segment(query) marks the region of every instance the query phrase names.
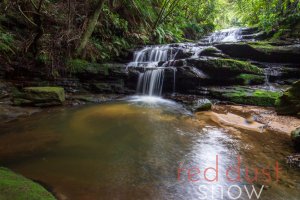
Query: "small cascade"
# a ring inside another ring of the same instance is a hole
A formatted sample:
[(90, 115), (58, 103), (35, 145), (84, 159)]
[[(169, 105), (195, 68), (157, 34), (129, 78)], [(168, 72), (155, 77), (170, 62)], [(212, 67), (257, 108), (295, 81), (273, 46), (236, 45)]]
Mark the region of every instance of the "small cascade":
[(146, 47), (141, 50), (134, 53), (134, 56), (133, 61), (128, 64), (129, 67), (157, 67), (158, 63), (167, 61), (172, 60), (174, 59), (178, 51), (168, 45), (165, 45), (161, 46), (150, 46)]
[(210, 36), (208, 37), (208, 41), (209, 43), (224, 42), (236, 42), (241, 40), (242, 38), (242, 29), (240, 28), (232, 28), (230, 29), (225, 29), (214, 33)]
[(138, 81), (137, 89), (137, 93), (140, 94), (151, 96), (161, 96), (162, 92), (163, 85), (164, 79), (164, 69), (162, 68), (156, 68), (158, 69), (148, 70), (144, 73), (140, 73)]

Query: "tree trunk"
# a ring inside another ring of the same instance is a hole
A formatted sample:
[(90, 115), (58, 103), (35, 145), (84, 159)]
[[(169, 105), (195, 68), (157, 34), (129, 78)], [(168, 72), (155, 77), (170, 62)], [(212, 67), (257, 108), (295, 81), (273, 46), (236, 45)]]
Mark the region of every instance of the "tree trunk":
[(99, 0), (96, 8), (90, 16), (88, 20), (88, 23), (86, 28), (80, 39), (78, 47), (76, 52), (77, 56), (81, 56), (83, 51), (85, 48), (89, 39), (91, 36), (94, 30), (98, 20), (101, 13), (102, 7), (105, 1), (106, 0)]

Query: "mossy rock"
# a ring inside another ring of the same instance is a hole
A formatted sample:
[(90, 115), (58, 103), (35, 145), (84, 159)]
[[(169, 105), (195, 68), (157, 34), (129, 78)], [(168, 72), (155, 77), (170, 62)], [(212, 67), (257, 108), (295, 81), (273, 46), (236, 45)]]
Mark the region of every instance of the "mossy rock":
[(245, 61), (241, 61), (232, 59), (228, 59), (220, 58), (218, 59), (188, 59), (187, 62), (189, 65), (193, 66), (202, 71), (212, 76), (214, 76), (219, 75), (223, 77), (226, 76), (235, 76), (242, 73), (250, 74), (263, 75), (263, 70), (256, 66), (251, 64), (251, 63)]
[(275, 106), (275, 103), (278, 98), (281, 94), (280, 92), (271, 91), (259, 89), (255, 89), (243, 87), (233, 87), (229, 88), (219, 89), (214, 89), (210, 91), (211, 95), (222, 100), (224, 100), (236, 103), (249, 105), (262, 106), (272, 107)]
[(1, 167), (0, 170), (0, 199), (3, 200), (55, 200), (56, 198), (50, 193), (48, 191), (38, 184), (22, 176), (15, 173), (8, 169)]
[(292, 87), (285, 91), (281, 97), (276, 101), (276, 110), (278, 114), (287, 115), (297, 115), (300, 119), (300, 80), (299, 80), (292, 85)]
[(265, 81), (265, 76), (260, 75), (248, 74), (241, 74), (239, 75), (234, 78), (236, 81), (238, 83), (242, 85), (259, 85), (264, 83)]
[(291, 136), (292, 141), (297, 151), (300, 151), (300, 127), (296, 129), (297, 130), (292, 131)]
[(211, 110), (212, 106), (212, 104), (210, 100), (206, 99), (199, 99), (194, 102), (193, 103), (192, 108), (193, 112), (198, 112)]
[(227, 43), (214, 45), (224, 53), (229, 56), (234, 58), (247, 59), (258, 61), (268, 62), (275, 63), (273, 62), (284, 63), (284, 62), (291, 63), (300, 63), (300, 45), (289, 45), (282, 43), (259, 42), (252, 42), (250, 43)]
[(61, 87), (28, 87), (26, 88), (25, 88), (21, 91), (15, 90), (13, 93), (13, 99), (14, 105), (21, 106), (41, 106), (41, 107), (45, 106), (49, 106), (62, 105), (65, 100), (65, 93), (63, 88)]

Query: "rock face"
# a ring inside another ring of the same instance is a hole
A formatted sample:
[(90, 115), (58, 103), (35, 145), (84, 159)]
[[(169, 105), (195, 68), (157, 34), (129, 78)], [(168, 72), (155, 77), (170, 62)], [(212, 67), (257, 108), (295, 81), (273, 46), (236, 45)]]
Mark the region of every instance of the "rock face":
[(63, 88), (59, 87), (29, 87), (25, 88), (21, 91), (15, 91), (13, 95), (13, 101), (14, 105), (23, 106), (39, 106), (37, 107), (53, 106), (62, 105), (65, 100), (65, 93)]
[(295, 147), (297, 151), (300, 151), (300, 127), (298, 128), (291, 133), (291, 138)]
[(37, 200), (41, 199), (46, 200), (55, 200), (56, 198), (50, 193), (45, 189), (36, 183), (32, 181), (5, 168), (0, 168), (0, 199), (5, 199), (10, 200), (8, 199), (25, 200)]
[(255, 42), (251, 43), (230, 43), (220, 44), (214, 45), (224, 53), (234, 58), (249, 59), (257, 61), (270, 62), (277, 62), (281, 63), (285, 62), (290, 63), (300, 63), (300, 45), (285, 45), (280, 43), (276, 43), (260, 42)]
[(276, 110), (279, 114), (288, 115), (297, 115), (300, 119), (300, 81), (298, 81), (294, 83), (291, 88), (290, 88), (286, 91), (283, 94), (276, 102)]

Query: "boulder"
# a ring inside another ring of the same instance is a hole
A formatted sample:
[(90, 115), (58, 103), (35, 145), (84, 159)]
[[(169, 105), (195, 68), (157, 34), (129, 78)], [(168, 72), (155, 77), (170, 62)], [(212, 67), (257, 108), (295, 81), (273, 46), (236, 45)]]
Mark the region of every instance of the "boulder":
[(210, 100), (206, 99), (199, 99), (195, 101), (192, 104), (192, 108), (193, 112), (198, 112), (211, 110), (212, 106), (212, 104)]
[(209, 88), (209, 94), (214, 97), (219, 99), (229, 101), (234, 103), (250, 105), (261, 106), (271, 106), (269, 107), (275, 106), (275, 103), (277, 99), (281, 94), (280, 92), (271, 91), (246, 87), (225, 87), (221, 88)]
[(56, 198), (50, 193), (48, 191), (38, 184), (22, 176), (15, 173), (8, 169), (1, 167), (0, 170), (0, 199), (5, 199), (10, 200), (8, 199), (23, 200), (37, 200), (41, 199), (46, 200), (55, 200)]
[(300, 117), (300, 80), (299, 80), (292, 85), (292, 87), (285, 91), (281, 97), (276, 101), (276, 110), (278, 114), (287, 115), (298, 115), (296, 116)]
[(275, 62), (279, 63), (283, 62), (294, 63), (300, 63), (300, 45), (294, 44), (296, 45), (288, 45), (280, 43), (258, 42), (254, 42), (250, 43), (225, 43), (214, 45), (224, 53), (230, 56), (230, 57), (244, 59), (259, 61), (274, 63)]
[(13, 101), (14, 105), (21, 106), (36, 106), (40, 107), (51, 106), (62, 105), (65, 100), (65, 93), (63, 88), (61, 87), (29, 87), (25, 88), (20, 91), (14, 91), (13, 96)]
[(295, 130), (291, 132), (291, 138), (294, 145), (297, 151), (300, 151), (300, 127)]

